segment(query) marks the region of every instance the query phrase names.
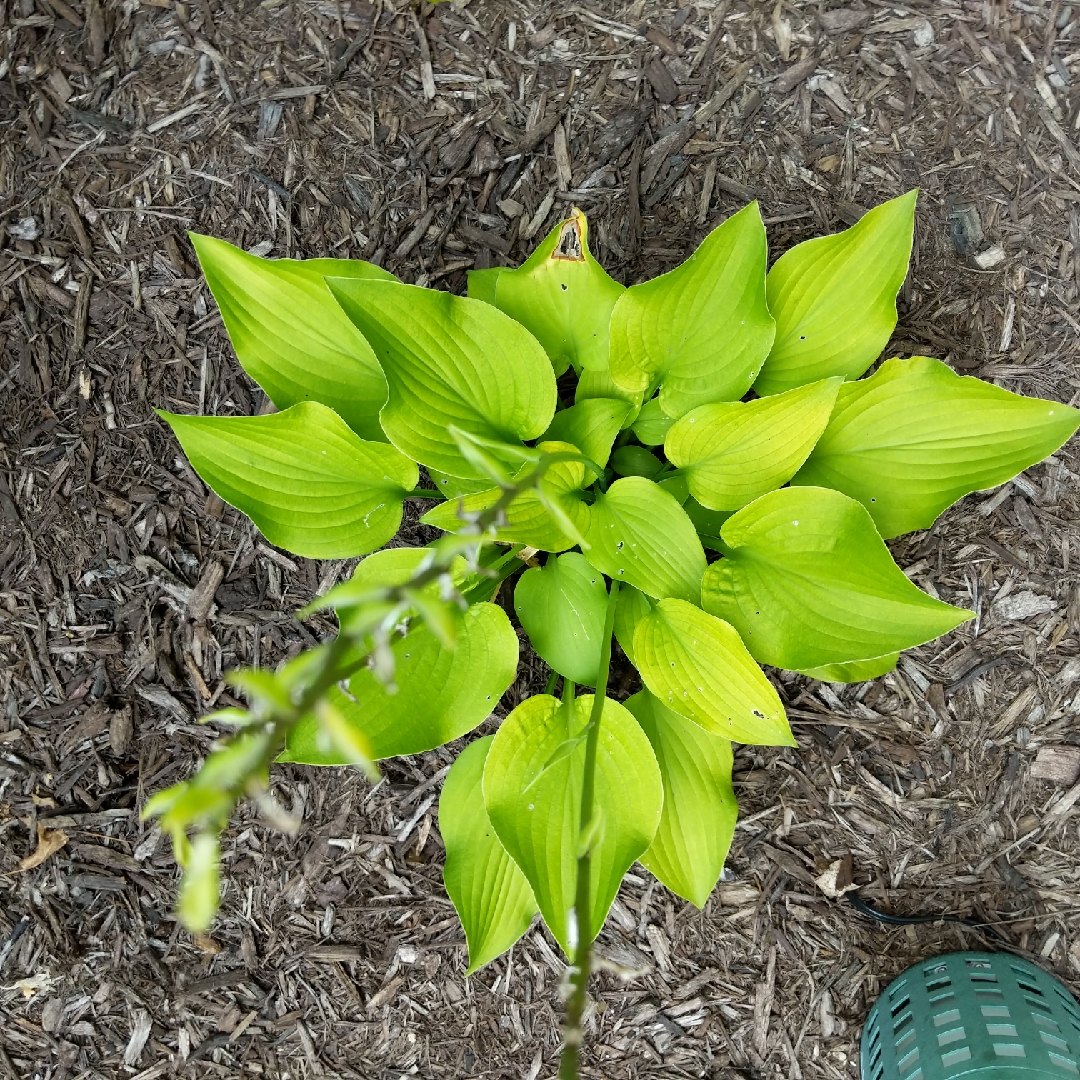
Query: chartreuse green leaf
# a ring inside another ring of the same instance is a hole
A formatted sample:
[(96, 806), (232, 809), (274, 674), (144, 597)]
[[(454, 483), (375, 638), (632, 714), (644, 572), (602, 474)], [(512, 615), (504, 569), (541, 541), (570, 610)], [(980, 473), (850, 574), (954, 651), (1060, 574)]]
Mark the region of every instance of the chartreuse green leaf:
[(498, 277), (508, 269), (504, 267), (493, 267), (486, 269), (467, 271), (467, 295), (471, 298), (480, 300), (494, 306), (496, 302), (496, 288)]
[(828, 665), (802, 670), (800, 673), (825, 682), (844, 683), (854, 683), (868, 681), (894, 670), (900, 653), (890, 653), (879, 657), (862, 661)]
[(702, 726), (709, 733), (746, 744), (795, 745), (779, 696), (745, 647), (736, 630), (728, 623), (679, 598), (660, 600), (638, 624), (634, 636), (635, 663), (647, 688), (666, 706)]
[(219, 873), (220, 851), (218, 836), (212, 834), (202, 833), (194, 838), (188, 847), (184, 870), (178, 894), (177, 912), (184, 926), (192, 933), (202, 933), (209, 929), (220, 903), (219, 886)]
[(670, 709), (646, 689), (628, 699), (625, 705), (645, 731), (656, 757), (664, 788), (664, 803), (660, 824), (650, 847), (640, 860), (661, 882), (678, 895), (702, 909), (722, 871), (735, 829), (738, 807), (732, 784), (733, 751), (729, 740), (712, 734)]
[(691, 522), (676, 499), (650, 480), (634, 475), (617, 480), (590, 507), (583, 503), (569, 504), (570, 512), (590, 546), (585, 553), (589, 561), (602, 572), (657, 598), (672, 596), (696, 602), (700, 599), (700, 584), (706, 563), (703, 549)]
[(549, 559), (545, 566), (528, 569), (518, 580), (514, 594), (515, 610), (537, 654), (558, 673), (578, 684), (595, 686), (600, 659), (607, 602), (607, 588), (603, 576), (580, 553), (571, 552)]
[(387, 383), (370, 346), (345, 315), (325, 285), (325, 275), (395, 281), (389, 272), (362, 260), (265, 260), (212, 237), (189, 234), (241, 365), (264, 390), (280, 410), (310, 399), (334, 409), (363, 439), (387, 441), (379, 423), (379, 412), (387, 398)]
[(466, 478), (484, 478), (484, 474), (464, 458), (448, 428), (454, 427), (483, 438), (514, 445), (539, 437), (549, 425), (556, 403), (555, 377), (542, 348), (524, 328), (490, 305), (442, 292), (392, 282), (329, 278), (327, 283), (344, 310), (371, 345), (389, 383), (389, 396), (379, 418), (390, 441), (409, 457), (439, 471)]
[(630, 444), (618, 448), (611, 457), (611, 467), (618, 476), (640, 476), (651, 478), (661, 471), (663, 464), (656, 456), (643, 447)]
[(630, 427), (635, 420), (641, 407), (643, 396), (642, 391), (628, 391), (615, 384), (607, 370), (597, 371), (585, 370), (580, 373), (575, 391), (575, 404), (595, 398), (625, 400), (631, 407), (622, 425), (623, 429)]
[[(427, 624), (415, 625), (391, 646), (395, 662), (394, 681), (398, 691), (391, 694), (370, 669), (364, 669), (350, 679), (347, 693), (335, 688), (327, 697), (347, 721), (368, 739), (374, 759), (424, 752), (466, 734), (489, 716), (516, 675), (519, 643), (506, 615), (496, 604), (481, 603), (472, 605), (461, 618), (453, 650), (442, 645)], [(320, 765), (348, 764), (331, 740), (322, 738), (317, 718), (308, 715), (290, 731), (281, 760)]]
[(720, 531), (726, 557), (708, 568), (703, 584), (703, 607), (737, 628), (751, 654), (760, 662), (795, 670), (803, 670), (884, 656), (934, 639), (972, 617), (972, 613), (936, 600), (920, 591), (897, 567), (864, 506), (845, 495), (822, 487), (791, 487), (768, 494), (731, 516)]
[(766, 287), (769, 309), (776, 320), (776, 339), (753, 388), (762, 396), (771, 395), (836, 375), (855, 380), (867, 370), (887, 343), (897, 322), (895, 299), (907, 273), (912, 244), (916, 189), (867, 212), (856, 225), (840, 233), (805, 241), (781, 256), (769, 271)]
[(614, 635), (629, 660), (636, 665), (633, 643), (637, 625), (652, 609), (652, 601), (640, 591), (628, 585), (621, 585), (616, 602), (616, 610), (614, 622)]
[(642, 406), (637, 418), (632, 425), (632, 430), (642, 444), (649, 446), (657, 446), (663, 444), (670, 428), (675, 423), (675, 419), (667, 415), (662, 409), (659, 397), (651, 399)]
[(545, 440), (563, 442), (577, 447), (582, 454), (602, 467), (607, 463), (613, 443), (632, 409), (631, 403), (619, 399), (598, 397), (585, 399), (566, 409), (556, 413), (544, 437)]
[(753, 384), (772, 345), (775, 329), (764, 294), (768, 243), (756, 201), (743, 209), (712, 231), (689, 259), (673, 271), (628, 289), (619, 299), (611, 316), (610, 372), (614, 382), (628, 390), (643, 392), (660, 385), (660, 406), (670, 416), (679, 417), (693, 408), (710, 402), (738, 400)]
[(213, 417), (158, 413), (169, 423), (196, 472), (226, 502), (247, 514), (270, 542), (302, 556), (323, 559), (347, 557), (372, 552), (392, 538), (400, 525), (404, 497), (418, 482), (417, 465), (388, 444), (361, 440), (333, 410), (315, 402), (304, 402), (279, 413), (255, 417)]
[(967, 493), (999, 485), (1058, 449), (1080, 427), (1080, 411), (1063, 404), (1018, 395), (972, 377), (957, 375), (941, 361), (924, 357), (887, 360), (871, 378), (842, 386), (825, 433), (792, 483), (836, 488), (865, 505), (883, 537), (889, 538), (911, 530), (928, 528), (945, 508)]
[[(497, 530), (497, 538), (506, 542), (521, 543), (541, 550), (556, 552), (572, 547), (578, 540), (563, 531), (536, 490), (530, 489), (517, 495), (506, 510), (506, 524)], [(479, 493), (449, 500), (436, 506), (421, 518), (422, 523), (451, 532), (459, 531), (470, 515), (492, 506), (502, 495), (501, 489), (495, 488)], [(580, 498), (578, 493), (586, 481), (586, 468), (582, 463), (575, 461), (556, 462), (548, 468), (542, 481), (548, 496), (575, 520), (574, 509)], [(576, 450), (571, 445), (559, 443), (539, 443), (538, 449), (554, 452)], [(531, 469), (533, 465), (525, 465), (523, 469)]]
[[(506, 718), (494, 739), (484, 771), (483, 788), (488, 815), (499, 839), (526, 876), (547, 925), (569, 956), (569, 922), (576, 889), (576, 858), (585, 752), (584, 739), (576, 744), (570, 753), (552, 760), (558, 747), (585, 734), (593, 701), (592, 695), (577, 697), (572, 711), (552, 696), (540, 695), (525, 700)], [(591, 912), (588, 920), (578, 917), (582, 934), (594, 935), (600, 929), (626, 870), (650, 846), (661, 816), (663, 796), (662, 781), (649, 741), (633, 716), (613, 700), (604, 701), (595, 771), (595, 803), (601, 828), (592, 851)]]
[(469, 953), (469, 964), (466, 974), (471, 974), (507, 950), (525, 933), (538, 909), (529, 884), (496, 836), (485, 809), (482, 787), (484, 767), (494, 736), (488, 736), (471, 742), (458, 757), (447, 775), (439, 801), (439, 830), (446, 852), (443, 874), (444, 883), (464, 929)]
[(842, 380), (837, 376), (767, 398), (743, 402), (716, 403), (698, 407), (682, 417), (669, 429), (664, 446), (666, 456), (686, 477), (691, 494), (706, 508), (717, 511), (735, 510), (787, 482), (798, 471), (826, 427)]
[(545, 348), (557, 375), (572, 365), (577, 369), (606, 371), (608, 364), (608, 331), (612, 308), (625, 288), (612, 279), (589, 252), (586, 216), (575, 207), (569, 218), (557, 225), (519, 268), (502, 272), (496, 279), (496, 306), (527, 328)]

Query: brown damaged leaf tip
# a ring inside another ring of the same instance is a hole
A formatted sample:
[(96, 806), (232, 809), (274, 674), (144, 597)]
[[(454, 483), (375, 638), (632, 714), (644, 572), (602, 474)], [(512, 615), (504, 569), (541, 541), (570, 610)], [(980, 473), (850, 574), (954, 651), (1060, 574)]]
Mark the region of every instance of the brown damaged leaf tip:
[(35, 868), (43, 863), (67, 844), (69, 839), (66, 833), (60, 829), (49, 829), (41, 823), (37, 824), (37, 847), (33, 853), (20, 861), (19, 866), (19, 871), (24, 872)]
[(551, 256), (553, 260), (577, 262), (585, 262), (582, 222), (583, 216), (580, 211), (575, 208), (570, 218), (563, 223), (559, 239)]

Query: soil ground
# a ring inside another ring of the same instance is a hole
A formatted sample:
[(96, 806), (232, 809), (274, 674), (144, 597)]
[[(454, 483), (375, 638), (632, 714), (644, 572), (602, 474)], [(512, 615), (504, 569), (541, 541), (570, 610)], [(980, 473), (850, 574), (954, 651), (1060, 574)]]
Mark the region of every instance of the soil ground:
[[(0, 11), (0, 1021), (0, 1075), (58, 1080), (105, 1077), (551, 1077), (557, 1060), (560, 957), (541, 928), (468, 981), (460, 932), (442, 888), (435, 797), (451, 756), (446, 750), (390, 763), (378, 788), (343, 770), (275, 769), (274, 793), (304, 821), (297, 838), (278, 836), (245, 810), (226, 835), (224, 909), (209, 938), (193, 941), (172, 917), (176, 871), (167, 842), (138, 816), (147, 795), (190, 773), (214, 736), (196, 718), (230, 698), (220, 676), (234, 664), (273, 663), (331, 628), (294, 622), (293, 611), (351, 568), (284, 556), (204, 488), (151, 408), (248, 415), (265, 403), (233, 357), (184, 230), (212, 233), (266, 255), (369, 257), (405, 279), (463, 292), (467, 267), (517, 262), (572, 203), (589, 213), (594, 253), (626, 284), (675, 266), (720, 219), (758, 198), (775, 252), (853, 221), (865, 208), (919, 186), (916, 245), (891, 354), (928, 354), (1010, 389), (1076, 402), (1080, 265), (1080, 13), (1058, 0), (820, 3), (459, 1), (419, 11), (400, 0), (9, 0)], [(886, 926), (821, 893), (814, 877), (848, 854), (862, 900), (897, 914), (955, 913), (989, 925), (1013, 948), (1078, 986), (1080, 703), (1080, 463), (1073, 446), (996, 492), (964, 498), (933, 529), (893, 543), (898, 562), (926, 590), (979, 611), (979, 620), (905, 656), (896, 674), (849, 689), (778, 675), (800, 747), (738, 750), (735, 764), (742, 815), (724, 882), (701, 913), (635, 872), (627, 878), (602, 941), (608, 956), (642, 974), (597, 979), (587, 1076), (854, 1078), (860, 1022), (885, 982), (916, 959), (994, 941), (960, 922)], [(503, 716), (545, 673), (537, 660), (499, 706)]]

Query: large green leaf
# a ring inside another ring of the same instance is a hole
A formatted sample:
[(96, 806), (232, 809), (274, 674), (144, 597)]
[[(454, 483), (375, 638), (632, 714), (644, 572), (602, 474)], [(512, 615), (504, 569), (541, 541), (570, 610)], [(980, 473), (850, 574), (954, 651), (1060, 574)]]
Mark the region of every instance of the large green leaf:
[(700, 596), (700, 584), (706, 563), (703, 549), (692, 524), (677, 500), (651, 480), (636, 476), (619, 479), (590, 506), (580, 502), (570, 507), (574, 519), (590, 546), (585, 555), (593, 565), (610, 577), (632, 585), (649, 595), (658, 598), (671, 596), (697, 602)]
[(738, 400), (748, 391), (772, 346), (775, 328), (765, 296), (766, 236), (757, 203), (750, 204), (712, 231), (688, 260), (672, 271), (626, 290), (612, 311), (610, 370), (614, 381), (628, 390), (645, 391), (660, 385), (659, 402), (667, 414), (678, 418), (691, 409), (710, 402)]
[(448, 428), (452, 426), (487, 439), (513, 444), (539, 437), (549, 425), (557, 400), (554, 374), (539, 343), (521, 326), (488, 304), (442, 292), (391, 282), (330, 278), (326, 281), (345, 311), (371, 345), (389, 383), (389, 397), (380, 415), (381, 425), (393, 444), (418, 462), (454, 476), (477, 479), (485, 475), (463, 457)]
[[(506, 523), (497, 530), (498, 539), (512, 543), (522, 543), (540, 550), (558, 552), (574, 546), (576, 539), (564, 532), (536, 489), (528, 489), (515, 497), (506, 511)], [(451, 532), (459, 531), (469, 515), (492, 506), (502, 495), (501, 489), (495, 488), (475, 494), (448, 500), (436, 506), (421, 518), (422, 523)], [(581, 500), (578, 494), (586, 479), (586, 468), (581, 462), (564, 460), (549, 467), (542, 481), (547, 496), (573, 518), (572, 511)], [(554, 452), (576, 450), (571, 445), (559, 443), (539, 443), (538, 449)], [(522, 471), (533, 467), (527, 464)]]
[(835, 377), (771, 397), (749, 401), (711, 404), (696, 408), (676, 422), (667, 435), (664, 449), (669, 460), (682, 470), (694, 498), (706, 508), (716, 511), (735, 510), (787, 482), (798, 471), (826, 427), (842, 379)]
[[(585, 733), (593, 700), (592, 695), (577, 697), (572, 711), (553, 697), (540, 695), (527, 699), (506, 718), (495, 737), (484, 771), (483, 788), (488, 814), (501, 842), (528, 879), (546, 924), (569, 955), (569, 916), (575, 900), (576, 866), (585, 747), (583, 739), (567, 754), (555, 755), (556, 750)], [(635, 718), (611, 699), (604, 701), (596, 762), (594, 803), (602, 825), (593, 849), (590, 880), (591, 916), (580, 929), (591, 937), (600, 929), (626, 870), (650, 846), (661, 816), (663, 793), (661, 777), (649, 742)]]
[(709, 733), (746, 744), (795, 745), (779, 696), (747, 650), (735, 629), (728, 623), (681, 599), (661, 599), (638, 624), (634, 636), (635, 663), (647, 688), (668, 707), (703, 727)]
[(638, 623), (651, 611), (653, 603), (645, 594), (629, 585), (621, 585), (616, 602), (616, 610), (614, 622), (614, 635), (629, 660), (636, 665), (633, 643)]
[(537, 654), (558, 673), (578, 684), (595, 686), (600, 659), (607, 603), (607, 588), (603, 576), (579, 552), (569, 552), (556, 558), (549, 558), (545, 566), (527, 570), (518, 580), (514, 594), (515, 610)]
[(752, 655), (761, 663), (799, 670), (879, 657), (930, 641), (972, 617), (973, 613), (948, 605), (921, 592), (897, 567), (864, 506), (844, 494), (820, 487), (793, 487), (769, 493), (730, 517), (721, 530), (726, 557), (708, 568), (703, 584), (703, 607), (736, 626)]
[(833, 413), (823, 436), (792, 483), (835, 488), (860, 501), (869, 511), (884, 538), (930, 526), (942, 510), (967, 493), (996, 486), (1058, 449), (1080, 427), (1080, 411), (1060, 403), (1021, 396), (971, 377), (957, 375), (941, 361), (924, 357), (887, 360), (871, 378), (842, 386)]
[(333, 410), (314, 402), (304, 402), (279, 413), (256, 417), (213, 417), (158, 413), (169, 423), (196, 472), (225, 501), (248, 515), (269, 541), (302, 556), (324, 559), (366, 554), (392, 539), (400, 524), (404, 497), (418, 482), (417, 466), (392, 446), (360, 439)]
[(439, 830), (446, 852), (443, 874), (444, 883), (464, 928), (469, 954), (469, 964), (466, 974), (471, 974), (504, 952), (526, 932), (538, 908), (527, 881), (496, 836), (485, 809), (482, 787), (483, 772), (493, 735), (473, 741), (458, 757), (446, 777), (439, 801)]
[(855, 380), (868, 369), (887, 343), (897, 322), (895, 299), (907, 273), (912, 244), (916, 190), (866, 212), (857, 224), (838, 234), (805, 241), (783, 255), (770, 269), (767, 280), (768, 306), (776, 320), (776, 339), (753, 388), (761, 395), (771, 395), (835, 375)]
[(640, 860), (667, 888), (702, 908), (719, 878), (734, 834), (738, 807), (731, 780), (733, 757), (730, 740), (711, 734), (697, 724), (672, 711), (646, 689), (628, 699), (625, 707), (636, 717), (650, 741), (660, 769), (664, 790), (664, 803), (660, 824), (650, 847)]
[(607, 463), (615, 439), (633, 408), (630, 403), (619, 399), (595, 397), (585, 399), (566, 409), (556, 413), (544, 437), (547, 441), (558, 441), (576, 446), (582, 454), (602, 467)]
[[(328, 697), (347, 722), (367, 739), (375, 759), (424, 752), (466, 734), (488, 717), (516, 676), (519, 642), (504, 611), (493, 603), (474, 604), (461, 618), (453, 650), (442, 645), (426, 624), (416, 625), (392, 645), (397, 693), (390, 693), (368, 668), (350, 678), (347, 694), (336, 687)], [(315, 716), (308, 716), (292, 729), (280, 760), (322, 765), (345, 764), (349, 761), (322, 736)]]
[(527, 328), (543, 345), (557, 374), (561, 374), (571, 364), (578, 369), (606, 371), (608, 364), (608, 328), (612, 309), (625, 289), (605, 272), (589, 252), (586, 216), (575, 207), (570, 217), (556, 226), (522, 266), (514, 270), (504, 270), (495, 281), (496, 306)]
[(396, 280), (386, 270), (359, 260), (265, 260), (212, 237), (189, 234), (240, 363), (281, 410), (310, 399), (333, 408), (362, 438), (385, 442), (378, 415), (387, 397), (387, 383), (370, 346), (345, 315), (325, 285), (325, 276)]

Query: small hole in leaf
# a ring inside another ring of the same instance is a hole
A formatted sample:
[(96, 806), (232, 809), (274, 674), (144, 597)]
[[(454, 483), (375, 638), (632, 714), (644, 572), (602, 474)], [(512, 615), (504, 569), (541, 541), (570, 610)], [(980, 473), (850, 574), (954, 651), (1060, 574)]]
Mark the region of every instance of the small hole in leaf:
[(564, 283), (562, 285), (561, 283), (561, 288), (563, 291), (567, 291), (568, 286)]

